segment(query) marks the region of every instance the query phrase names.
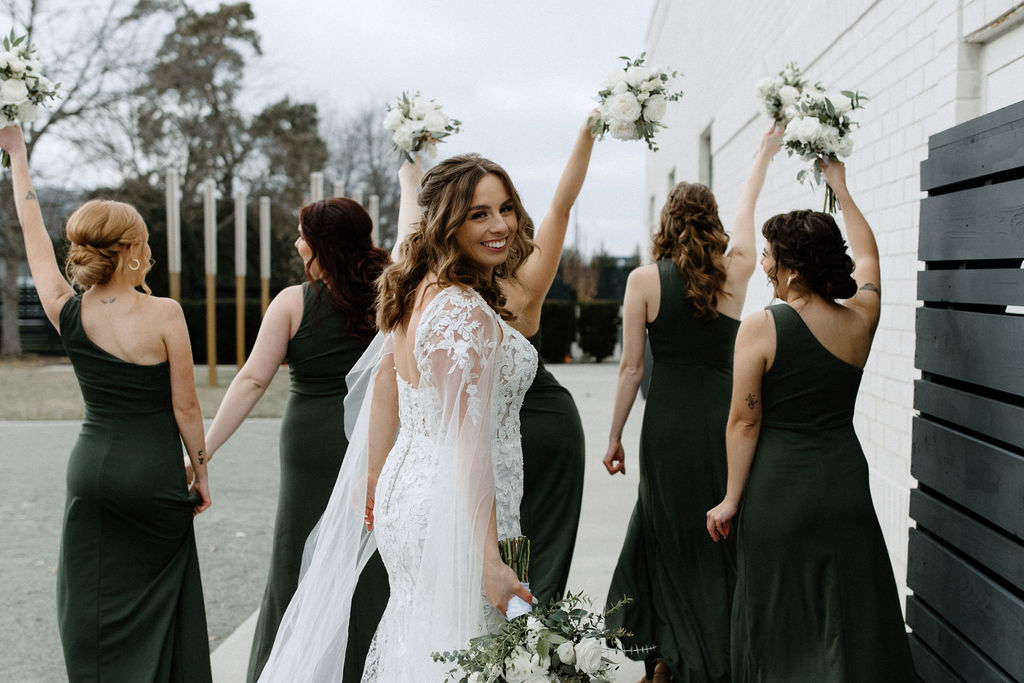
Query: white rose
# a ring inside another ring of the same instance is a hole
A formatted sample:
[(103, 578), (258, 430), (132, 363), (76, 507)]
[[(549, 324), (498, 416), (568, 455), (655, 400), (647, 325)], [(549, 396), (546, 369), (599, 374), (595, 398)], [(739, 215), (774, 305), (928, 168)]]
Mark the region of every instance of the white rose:
[(30, 123), (38, 116), (38, 107), (36, 104), (26, 101), (19, 105), (18, 108), (17, 118), (24, 123)]
[(505, 677), (509, 683), (524, 683), (535, 674), (532, 659), (532, 654), (529, 650), (522, 646), (517, 646), (509, 655), (505, 661)]
[(642, 91), (636, 94), (637, 100), (642, 103), (651, 97), (650, 92)]
[(625, 81), (631, 86), (638, 87), (650, 78), (651, 74), (649, 70), (642, 66), (629, 66), (625, 72)]
[(853, 139), (848, 135), (841, 139), (836, 154), (841, 158), (846, 158), (853, 152)]
[(628, 83), (624, 80), (622, 80), (615, 84), (615, 85), (612, 89), (612, 95), (619, 95), (628, 92), (629, 88)]
[(634, 122), (640, 117), (642, 111), (641, 106), (635, 95), (627, 92), (615, 96), (609, 99), (608, 104), (608, 115), (612, 119)]
[(667, 100), (662, 95), (656, 95), (647, 99), (644, 104), (643, 113), (644, 118), (648, 121), (654, 122), (661, 121), (665, 114), (667, 109)]
[(37, 76), (37, 83), (36, 87), (37, 91), (46, 94), (50, 93), (53, 89), (53, 85), (52, 81), (44, 76)]
[(764, 77), (756, 86), (756, 94), (758, 98), (766, 98), (772, 89), (773, 81), (772, 77)]
[(410, 114), (413, 118), (422, 119), (428, 114), (436, 109), (436, 105), (421, 95), (417, 95), (412, 100), (410, 108)]
[(789, 85), (785, 85), (779, 89), (779, 96), (783, 105), (793, 105), (797, 103), (800, 97), (800, 91), (796, 88)]
[(26, 67), (26, 63), (24, 59), (15, 55), (10, 55), (8, 61), (8, 67), (13, 71), (17, 73), (24, 72)]
[(827, 99), (831, 102), (836, 113), (841, 114), (851, 111), (853, 109), (852, 100), (841, 92), (835, 91), (836, 92), (831, 92), (826, 95)]
[(571, 665), (575, 662), (575, 653), (572, 641), (568, 641), (563, 643), (556, 648), (556, 653), (560, 662)]
[(388, 111), (383, 122), (383, 126), (387, 129), (393, 132), (397, 131), (404, 119), (404, 116), (400, 108), (396, 107)]
[(601, 641), (596, 638), (585, 638), (580, 644), (575, 647), (576, 662), (577, 668), (587, 674), (592, 675), (598, 674), (603, 667), (602, 658), (605, 648)]
[(782, 112), (784, 117), (787, 122), (792, 120), (798, 116), (799, 112), (797, 108), (792, 105), (783, 107)]
[(448, 117), (439, 109), (435, 109), (427, 114), (424, 118), (423, 123), (423, 128), (428, 131), (435, 134), (443, 133), (449, 121)]
[(837, 154), (840, 144), (839, 130), (833, 126), (827, 125), (821, 125), (818, 141), (821, 148), (826, 152), (832, 154)]
[(609, 133), (613, 138), (621, 140), (635, 140), (640, 138), (639, 134), (637, 130), (635, 122), (615, 119), (609, 122)]
[(820, 136), (822, 127), (818, 119), (811, 117), (802, 117), (796, 119), (788, 124), (784, 136), (785, 141), (795, 140), (806, 143), (812, 143), (818, 140)]
[(485, 680), (483, 676), (480, 672), (471, 672), (468, 677), (468, 683), (485, 683)]
[(417, 125), (410, 121), (404, 121), (394, 133), (393, 138), (395, 145), (401, 149), (408, 151), (412, 150), (414, 133), (417, 129)]
[(618, 84), (625, 81), (625, 70), (617, 70), (607, 74), (602, 82), (603, 88), (613, 92)]
[(4, 104), (19, 104), (25, 101), (28, 96), (28, 90), (24, 81), (16, 78), (12, 78), (4, 81), (0, 87), (0, 101)]

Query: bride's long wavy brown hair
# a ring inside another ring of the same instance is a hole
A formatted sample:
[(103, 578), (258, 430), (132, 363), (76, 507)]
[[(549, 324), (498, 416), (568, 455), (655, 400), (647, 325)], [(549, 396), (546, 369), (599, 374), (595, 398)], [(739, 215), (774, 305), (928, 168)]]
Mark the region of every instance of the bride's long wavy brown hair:
[(717, 304), (719, 296), (729, 296), (723, 290), (727, 276), (725, 255), (729, 240), (719, 217), (717, 203), (711, 190), (703, 184), (680, 182), (671, 189), (661, 213), (659, 229), (653, 239), (652, 256), (655, 261), (668, 257), (675, 263), (686, 282), (686, 290), (692, 301), (698, 317), (713, 318), (718, 317)]
[[(418, 202), (423, 211), (419, 225), (401, 245), (397, 262), (387, 267), (379, 278), (376, 304), (378, 329), (388, 332), (406, 321), (414, 306), (418, 285), (430, 273), (435, 273), (438, 287), (462, 285), (475, 289), (493, 309), (507, 321), (515, 316), (505, 308), (506, 299), (501, 290), (500, 281), (515, 281), (518, 269), (534, 249), (532, 222), (525, 210), (508, 174), (497, 164), (473, 153), (448, 158), (429, 170), (422, 179)], [(467, 219), (477, 184), (487, 174), (494, 174), (502, 181), (512, 200), (518, 227), (509, 237), (507, 258), (487, 276), (463, 255), (456, 241), (456, 232)]]

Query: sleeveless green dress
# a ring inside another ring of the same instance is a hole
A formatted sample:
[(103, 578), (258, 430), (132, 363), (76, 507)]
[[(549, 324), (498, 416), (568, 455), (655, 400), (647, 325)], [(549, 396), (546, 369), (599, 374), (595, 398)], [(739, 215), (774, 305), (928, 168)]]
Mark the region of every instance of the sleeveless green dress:
[[(280, 484), (269, 575), (253, 640), (247, 680), (255, 683), (268, 660), (283, 615), (297, 587), (303, 551), (307, 537), (320, 518), (330, 498), (348, 443), (344, 430), (344, 399), (347, 393), (345, 376), (367, 346), (349, 333), (345, 314), (334, 307), (327, 287), (317, 287), (303, 283), (303, 318), (286, 351), (291, 383), (282, 421), (280, 437)], [(358, 683), (368, 647), (389, 597), (387, 573), (376, 553), (364, 571), (353, 600), (344, 682)]]
[(200, 499), (188, 493), (180, 438), (172, 407), (169, 364), (139, 365), (119, 359), (90, 342), (81, 324), (81, 295), (68, 299), (60, 313), (61, 339), (79, 383), (85, 405), (85, 419), (67, 465), (67, 494), (57, 576), (58, 620), (69, 682), (119, 681), (200, 683), (211, 681), (207, 624), (193, 524), (193, 508)]
[(769, 307), (776, 326), (777, 346), (774, 362), (763, 378), (763, 424), (734, 532), (738, 545), (738, 577), (733, 609), (732, 638), (733, 677), (736, 683), (810, 681), (825, 683), (901, 683), (915, 680), (907, 636), (888, 554), (870, 496), (867, 463), (853, 427), (854, 405), (863, 370), (838, 359), (818, 342), (797, 312), (785, 303)]
[(639, 454), (640, 478), (638, 496), (608, 595), (609, 607), (625, 595), (634, 601), (607, 620), (614, 627), (623, 626), (634, 634), (626, 646), (656, 645), (647, 662), (664, 659), (676, 681), (729, 681), (729, 614), (735, 579), (735, 551), (731, 541), (715, 544), (706, 533), (706, 511), (720, 502), (725, 492), (727, 468), (724, 438), (731, 394), (733, 350), (739, 321), (722, 315), (712, 319), (696, 317), (685, 287), (685, 281), (674, 262), (666, 258), (657, 262), (661, 290), (658, 317), (646, 326), (654, 360), (650, 386), (643, 417)]
[[(524, 490), (520, 508), (522, 533), (531, 540), (530, 589), (541, 605), (564, 593), (574, 549), (582, 500), (585, 459), (585, 438), (578, 410), (571, 395), (546, 368), (538, 354), (538, 366), (535, 378), (524, 398), (520, 414), (524, 477)], [(539, 332), (528, 340), (540, 352), (540, 336)]]

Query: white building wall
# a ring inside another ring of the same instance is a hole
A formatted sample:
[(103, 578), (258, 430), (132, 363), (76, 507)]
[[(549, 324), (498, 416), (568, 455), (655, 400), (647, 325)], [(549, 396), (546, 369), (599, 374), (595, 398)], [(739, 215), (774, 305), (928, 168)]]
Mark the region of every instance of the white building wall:
[[(811, 80), (842, 89), (859, 89), (872, 99), (865, 110), (858, 111), (854, 153), (847, 162), (848, 182), (853, 195), (875, 231), (881, 253), (883, 305), (881, 320), (858, 400), (856, 426), (870, 464), (872, 493), (899, 585), (905, 591), (909, 501), (913, 380), (920, 376), (914, 365), (917, 253), (920, 162), (927, 157), (928, 136), (973, 117), (1024, 98), (1024, 2), (1009, 0), (845, 0), (740, 2), (736, 1), (658, 0), (653, 12), (647, 39), (648, 62), (668, 65), (681, 72), (685, 97), (670, 108), (658, 140), (661, 151), (647, 156), (648, 229), (654, 228), (671, 178), (697, 180), (701, 175), (700, 138), (710, 126), (713, 188), (727, 229), (762, 133), (771, 126), (753, 92), (757, 81), (782, 69), (788, 61), (796, 60)], [(803, 163), (781, 152), (772, 165), (755, 216), (756, 226), (775, 213), (801, 208), (821, 208), (824, 192), (794, 180)], [(759, 310), (772, 300), (766, 278), (758, 271), (751, 282), (744, 312)]]

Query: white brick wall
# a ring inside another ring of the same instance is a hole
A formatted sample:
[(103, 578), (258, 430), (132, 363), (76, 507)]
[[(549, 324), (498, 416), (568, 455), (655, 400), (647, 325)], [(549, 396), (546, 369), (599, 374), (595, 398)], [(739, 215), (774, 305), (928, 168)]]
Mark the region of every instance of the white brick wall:
[[(866, 92), (872, 100), (858, 117), (862, 125), (855, 135), (855, 152), (848, 162), (848, 180), (854, 197), (876, 231), (881, 253), (883, 313), (860, 393), (855, 423), (870, 465), (872, 492), (899, 585), (905, 590), (909, 492), (914, 483), (910, 475), (911, 432), (914, 370), (914, 335), (919, 207), (919, 167), (927, 155), (928, 136), (985, 111), (978, 74), (978, 46), (961, 43), (962, 36), (981, 29), (1022, 3), (1011, 0), (860, 0), (809, 2), (778, 0), (756, 3), (703, 2), (699, 0), (659, 0), (654, 9), (647, 41), (648, 60), (672, 66), (684, 74), (681, 84), (687, 95), (666, 116), (667, 129), (659, 133), (660, 152), (647, 157), (647, 194), (655, 198), (655, 219), (667, 192), (667, 174), (675, 168), (677, 180), (697, 179), (700, 134), (711, 124), (714, 190), (727, 228), (762, 132), (771, 125), (753, 94), (756, 82), (795, 59), (814, 82)], [(823, 194), (794, 181), (802, 163), (782, 153), (773, 164), (755, 214), (758, 227), (770, 215), (798, 208), (821, 208)], [(769, 304), (771, 293), (760, 271), (751, 281), (745, 311), (750, 312)], [(1021, 37), (1024, 26), (1017, 24), (1008, 29)]]

